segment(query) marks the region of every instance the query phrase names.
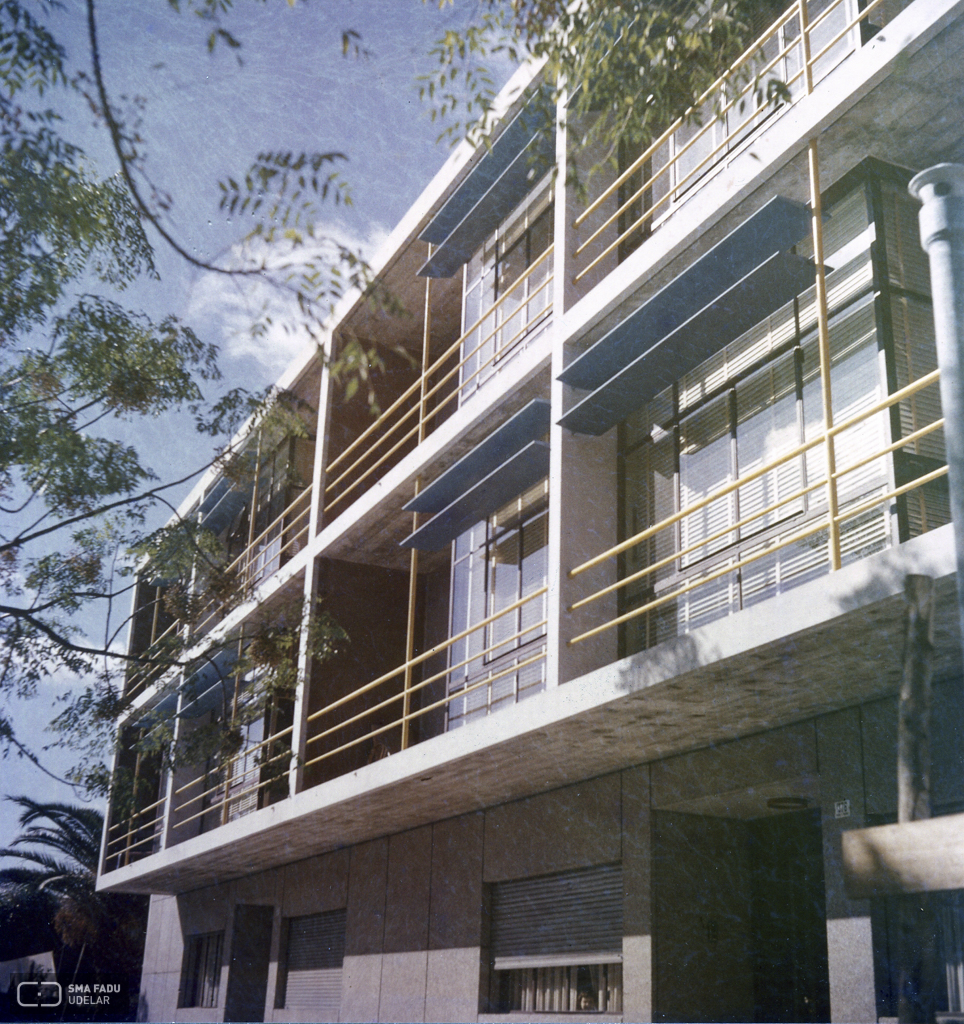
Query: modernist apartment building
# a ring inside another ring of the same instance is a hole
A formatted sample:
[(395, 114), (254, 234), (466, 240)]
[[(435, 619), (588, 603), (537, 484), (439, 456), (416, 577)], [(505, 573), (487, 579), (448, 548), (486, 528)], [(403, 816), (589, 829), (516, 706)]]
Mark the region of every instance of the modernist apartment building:
[[(906, 575), (937, 578), (932, 790), (937, 815), (964, 805), (960, 647), (928, 265), (907, 183), (914, 170), (964, 156), (964, 4), (958, 0), (817, 0), (789, 5), (761, 38), (766, 73), (787, 82), (791, 101), (763, 108), (724, 75), (701, 123), (680, 121), (616, 172), (592, 178), (588, 205), (566, 187), (567, 133), (531, 113), (538, 72), (521, 71), (505, 90), (502, 127), (491, 148), (459, 148), (390, 237), (376, 270), (408, 313), (393, 317), (361, 298), (343, 309), (328, 354), (354, 337), (384, 347), (374, 416), (361, 395), (345, 402), (323, 359), (311, 352), (279, 382), (302, 400), (307, 437), (249, 436), (258, 469), (249, 485), (211, 474), (181, 508), (220, 538), (244, 586), (244, 600), (192, 623), (196, 670), (131, 674), (117, 766), (136, 782), (134, 802), (115, 798), (105, 836), (100, 889), (152, 894), (141, 998), (144, 1019), (185, 1021), (806, 1020), (872, 1021), (897, 1015), (892, 901), (849, 898), (841, 870), (841, 833), (896, 819), (896, 691), (900, 676)], [(253, 687), (223, 643), (244, 651), (246, 627), (317, 600), (351, 638), (332, 659), (313, 662), (302, 642), (297, 692), (237, 729), (232, 750), (168, 773), (134, 744), (165, 720), (185, 743), (200, 723), (239, 714)], [(939, 1006), (962, 1011), (962, 945), (957, 895), (946, 893), (930, 960)], [(131, 649), (139, 653), (190, 627), (166, 615), (162, 584), (146, 572), (138, 590)]]

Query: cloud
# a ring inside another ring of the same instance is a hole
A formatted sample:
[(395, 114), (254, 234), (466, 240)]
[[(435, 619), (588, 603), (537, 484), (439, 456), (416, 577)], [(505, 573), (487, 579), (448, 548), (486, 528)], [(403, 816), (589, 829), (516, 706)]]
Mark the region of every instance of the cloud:
[[(184, 316), (206, 340), (214, 341), (221, 349), (224, 363), (236, 360), (257, 364), (264, 373), (264, 384), (273, 381), (306, 344), (314, 344), (321, 339), (313, 338), (293, 293), (284, 287), (292, 268), (310, 263), (326, 268), (336, 262), (339, 246), (370, 259), (388, 234), (380, 225), (373, 227), (362, 237), (335, 224), (316, 230), (314, 239), (296, 247), (284, 241), (269, 244), (255, 237), (232, 247), (224, 264), (239, 267), (265, 266), (264, 276), (232, 276), (203, 272), (191, 287)], [(221, 365), (229, 376), (230, 365)]]

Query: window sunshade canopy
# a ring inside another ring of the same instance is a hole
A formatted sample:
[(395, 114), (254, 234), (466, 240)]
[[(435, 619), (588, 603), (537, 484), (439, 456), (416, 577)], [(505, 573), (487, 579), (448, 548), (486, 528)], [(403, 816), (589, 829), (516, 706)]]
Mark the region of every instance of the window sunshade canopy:
[(546, 112), (531, 105), (523, 109), (492, 145), (419, 236), (438, 247), (419, 271), (420, 277), (449, 278), (480, 248), (484, 241), (524, 198), (553, 163), (555, 140), (546, 118)]
[(577, 433), (599, 435), (623, 420), (636, 409), (715, 353), (725, 344), (737, 337), (813, 284), (815, 268), (810, 260), (789, 253), (777, 253), (673, 331), (654, 344), (567, 412), (560, 421), (561, 425)]
[(468, 528), (548, 474), (548, 446), (540, 440), (550, 428), (550, 402), (537, 398), (521, 409), (404, 506), (406, 511), (436, 514), (430, 520), (402, 542), (402, 546), (436, 551)]
[(810, 212), (804, 204), (777, 195), (699, 258), (686, 270), (654, 295), (567, 366), (559, 376), (560, 381), (580, 389), (594, 391), (742, 280), (774, 254), (790, 248), (806, 235), (810, 224)]

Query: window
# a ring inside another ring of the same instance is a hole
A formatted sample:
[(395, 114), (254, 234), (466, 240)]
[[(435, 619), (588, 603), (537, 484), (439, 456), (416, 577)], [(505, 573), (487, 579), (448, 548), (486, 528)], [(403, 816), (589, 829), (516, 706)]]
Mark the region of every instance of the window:
[[(691, 508), (692, 512), (623, 554), (620, 575), (635, 578), (620, 592), (622, 613), (666, 597), (665, 602), (626, 623), (621, 637), (625, 654), (643, 649), (799, 585), (828, 570), (826, 529), (779, 548), (784, 539), (827, 511), (825, 450), (819, 445), (705, 504), (707, 499), (824, 432), (814, 289), (809, 290), (715, 354), (627, 419), (620, 428), (621, 532), (627, 538)], [(838, 424), (874, 406), (891, 389), (907, 384), (933, 368), (933, 331), (915, 252), (919, 250), (911, 218), (892, 208), (899, 199), (896, 188), (885, 190), (887, 248), (901, 254), (901, 275), (918, 286), (914, 293), (891, 282), (890, 314), (881, 316), (882, 303), (876, 301), (874, 259), (878, 231), (871, 217), (873, 189), (861, 184), (834, 203), (825, 234), (830, 332), (830, 371), (834, 421)], [(939, 416), (937, 390), (932, 386), (890, 413), (878, 412), (835, 437), (840, 511), (867, 503), (896, 483), (902, 483), (943, 464), (943, 437), (937, 432), (891, 457), (873, 454)], [(939, 482), (889, 506), (882, 504), (842, 522), (841, 553), (845, 564), (945, 522), (947, 501)]]
[(622, 1008), (622, 878), (620, 865), (606, 865), (534, 878), (500, 882), (492, 886), (492, 1003), (498, 1012), (523, 1012), (620, 1013)]
[(452, 577), (451, 636), (506, 611), (452, 646), (450, 657), (449, 693), (465, 695), (449, 703), (448, 728), (454, 728), (473, 718), (516, 702), (544, 688), (546, 595), (534, 596), (546, 584), (547, 573), (548, 513), (548, 485), (545, 479), (455, 540)]
[(276, 1008), (311, 1012), (315, 1020), (337, 1020), (340, 1012), (342, 971), (345, 948), (346, 910), (334, 911), (290, 918), (287, 922), (286, 949), (284, 956), (284, 975), (280, 983), (276, 1001)]
[(186, 938), (179, 1005), (186, 1008), (191, 1007), (212, 1008), (218, 1006), (222, 961), (223, 931), (191, 936)]
[(511, 218), (499, 227), (464, 269), (463, 331), (467, 333), (462, 345), (461, 401), (465, 401), (494, 374), (508, 354), (519, 350), (525, 340), (530, 340), (535, 330), (547, 321), (551, 310), (552, 255), (548, 253), (553, 237), (553, 208), (550, 184), (547, 179)]

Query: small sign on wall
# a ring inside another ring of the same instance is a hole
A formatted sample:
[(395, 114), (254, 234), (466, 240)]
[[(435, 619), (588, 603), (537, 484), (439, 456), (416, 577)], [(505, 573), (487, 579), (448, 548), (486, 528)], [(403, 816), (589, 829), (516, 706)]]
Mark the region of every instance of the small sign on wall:
[(834, 815), (836, 819), (847, 818), (851, 816), (851, 803), (849, 799), (836, 801), (834, 805)]

